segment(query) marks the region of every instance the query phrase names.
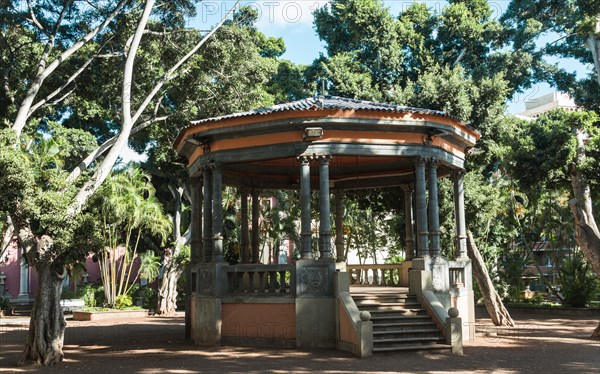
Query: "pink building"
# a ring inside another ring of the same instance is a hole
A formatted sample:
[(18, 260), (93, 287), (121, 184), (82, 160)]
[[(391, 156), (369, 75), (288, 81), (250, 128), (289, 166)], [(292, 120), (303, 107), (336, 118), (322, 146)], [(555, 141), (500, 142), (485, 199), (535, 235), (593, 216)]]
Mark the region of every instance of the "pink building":
[[(22, 260), (22, 254), (18, 247), (15, 237), (9, 246), (5, 254), (0, 259), (0, 296), (8, 297), (13, 300), (25, 302), (33, 301), (37, 290), (37, 275), (34, 268), (25, 264)], [(87, 272), (84, 276), (77, 280), (66, 278), (63, 287), (72, 289), (75, 284), (80, 285), (87, 283), (97, 284), (101, 283), (99, 263), (93, 261), (91, 253), (87, 258), (86, 263), (86, 268)], [(138, 263), (136, 259), (133, 270), (133, 277), (137, 273)], [(120, 257), (124, 253), (123, 249), (120, 250)]]

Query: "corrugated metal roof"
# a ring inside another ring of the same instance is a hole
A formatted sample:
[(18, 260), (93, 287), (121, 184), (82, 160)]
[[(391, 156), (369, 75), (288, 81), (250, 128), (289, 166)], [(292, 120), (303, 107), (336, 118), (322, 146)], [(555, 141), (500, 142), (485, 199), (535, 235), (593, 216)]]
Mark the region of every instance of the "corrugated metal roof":
[(218, 121), (227, 119), (259, 115), (263, 115), (280, 112), (291, 111), (305, 111), (323, 109), (348, 110), (355, 110), (378, 111), (400, 113), (404, 113), (408, 112), (413, 113), (434, 115), (452, 118), (462, 122), (461, 120), (452, 116), (445, 112), (441, 111), (410, 107), (398, 105), (381, 103), (369, 101), (352, 99), (334, 96), (317, 96), (277, 105), (260, 108), (250, 111), (237, 113), (192, 121), (191, 126), (198, 124)]

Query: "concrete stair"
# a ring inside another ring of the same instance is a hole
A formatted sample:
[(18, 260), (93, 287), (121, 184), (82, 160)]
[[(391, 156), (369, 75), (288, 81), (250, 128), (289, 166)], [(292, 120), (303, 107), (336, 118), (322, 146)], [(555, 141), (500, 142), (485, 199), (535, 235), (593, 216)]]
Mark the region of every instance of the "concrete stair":
[(365, 289), (357, 291), (352, 289), (352, 296), (359, 310), (370, 312), (373, 325), (373, 352), (413, 351), (418, 350), (442, 350), (450, 352), (451, 348), (443, 335), (437, 328), (435, 323), (422, 307), (414, 295), (408, 294), (408, 290), (404, 288), (390, 288), (389, 290), (382, 291)]

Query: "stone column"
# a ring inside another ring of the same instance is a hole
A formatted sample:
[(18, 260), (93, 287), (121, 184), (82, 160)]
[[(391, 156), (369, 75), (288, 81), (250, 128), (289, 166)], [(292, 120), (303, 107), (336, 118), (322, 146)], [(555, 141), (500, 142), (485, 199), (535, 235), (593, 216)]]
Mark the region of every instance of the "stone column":
[(203, 222), (202, 235), (202, 251), (204, 255), (203, 261), (208, 262), (211, 260), (213, 251), (212, 234), (212, 173), (209, 167), (205, 167), (203, 171), (203, 217), (202, 224)]
[(335, 190), (335, 220), (336, 234), (335, 238), (336, 256), (336, 262), (345, 262), (344, 255), (344, 243), (343, 216), (343, 206), (344, 192), (341, 190)]
[(259, 238), (260, 228), (259, 226), (260, 210), (259, 191), (254, 189), (251, 191), (252, 203), (252, 222), (251, 245), (252, 252), (251, 261), (253, 263), (260, 263), (259, 254)]
[(29, 267), (27, 263), (24, 258), (26, 253), (22, 250), (21, 251), (20, 275), (20, 284), (18, 298), (21, 299), (29, 299)]
[(319, 243), (320, 259), (328, 259), (332, 258), (331, 243), (331, 227), (330, 204), (329, 173), (329, 163), (331, 159), (331, 156), (328, 155), (319, 157), (319, 195), (320, 197), (319, 202), (320, 208), (319, 231)]
[(250, 250), (249, 233), (248, 210), (248, 190), (242, 187), (241, 192), (241, 263), (250, 263)]
[(405, 224), (405, 228), (406, 256), (406, 260), (411, 260), (415, 255), (413, 227), (413, 190), (408, 186), (403, 186), (404, 196), (404, 202)]
[(307, 156), (303, 156), (299, 158), (301, 166), (300, 169), (300, 194), (301, 216), (301, 248), (300, 250), (302, 259), (308, 259), (312, 258), (311, 227), (311, 201), (310, 158)]
[(429, 203), (428, 207), (429, 209), (428, 213), (429, 223), (430, 245), (430, 251), (432, 256), (436, 257), (441, 255), (440, 233), (439, 218), (438, 188), (437, 174), (437, 170), (439, 163), (437, 160), (431, 160), (428, 170), (428, 181)]
[(191, 197), (190, 195), (191, 203), (191, 235), (190, 242), (191, 256), (190, 260), (191, 264), (195, 264), (204, 260), (204, 256), (202, 242), (202, 196), (201, 198), (202, 184), (199, 178), (190, 178), (190, 189)]
[(429, 237), (428, 224), (427, 211), (426, 190), (425, 161), (422, 157), (415, 160), (415, 193), (417, 212), (417, 230), (418, 250), (417, 257), (423, 257), (429, 254)]
[(463, 258), (467, 257), (466, 238), (467, 240), (465, 217), (464, 194), (464, 171), (462, 170), (453, 173), (454, 191), (455, 218), (456, 224), (457, 258)]
[(222, 174), (220, 165), (214, 165), (213, 168), (212, 182), (213, 188), (212, 211), (213, 209), (212, 235), (213, 244), (212, 261), (215, 262), (223, 262), (223, 238), (222, 233), (223, 219), (222, 196)]

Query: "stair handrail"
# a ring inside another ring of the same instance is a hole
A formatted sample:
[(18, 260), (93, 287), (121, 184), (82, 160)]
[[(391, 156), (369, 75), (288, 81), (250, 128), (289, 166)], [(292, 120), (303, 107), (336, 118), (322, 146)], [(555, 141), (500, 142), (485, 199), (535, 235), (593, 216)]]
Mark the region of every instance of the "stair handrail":
[(463, 353), (462, 328), (462, 319), (458, 317), (459, 313), (457, 308), (451, 308), (447, 311), (438, 299), (433, 291), (429, 290), (423, 290), (422, 293), (423, 296), (422, 303), (425, 308), (443, 334), (446, 339), (446, 343), (452, 346), (452, 353)]
[[(350, 352), (360, 357), (364, 357), (372, 355), (373, 351), (373, 322), (370, 320), (371, 316), (368, 311), (360, 311), (353, 299), (349, 291), (349, 274), (346, 272), (335, 272), (334, 282), (335, 284), (337, 340), (336, 345), (338, 349)], [(352, 331), (347, 331), (349, 327)]]

